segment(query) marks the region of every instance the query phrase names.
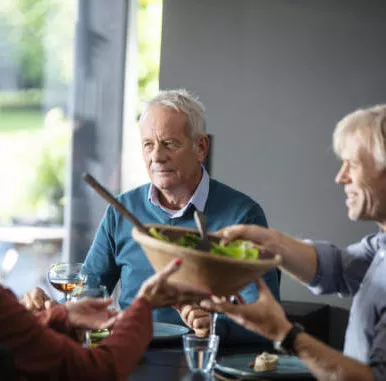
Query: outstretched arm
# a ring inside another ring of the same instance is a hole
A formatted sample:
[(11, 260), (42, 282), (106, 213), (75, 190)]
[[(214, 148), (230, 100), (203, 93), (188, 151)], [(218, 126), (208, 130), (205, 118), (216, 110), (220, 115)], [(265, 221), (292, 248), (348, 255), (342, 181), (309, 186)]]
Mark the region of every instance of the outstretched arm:
[(370, 367), (355, 360), (345, 356), (305, 333), (300, 333), (295, 340), (295, 349), (297, 354), (318, 380), (323, 381), (373, 381), (374, 378)]
[[(209, 300), (201, 302), (202, 307), (209, 310), (224, 313), (241, 325), (248, 329), (260, 334), (271, 340), (283, 340), (293, 325), (288, 321), (282, 308), (273, 297), (263, 280), (260, 279), (256, 282), (259, 289), (259, 298), (257, 302), (249, 304), (242, 304), (236, 305), (217, 299), (210, 301)], [(316, 377), (319, 381), (374, 381), (373, 373), (371, 368), (357, 361), (347, 357), (338, 352), (305, 333), (299, 333), (295, 340), (294, 347), (295, 351), (305, 364)]]
[[(151, 339), (152, 332), (151, 307), (148, 302), (143, 299), (137, 299), (130, 309), (125, 312), (114, 328), (114, 333), (106, 341), (106, 346), (88, 350), (72, 339), (41, 324), (33, 314), (27, 311), (10, 291), (0, 287), (0, 324), (8, 329), (0, 330), (0, 344), (12, 352), (17, 374), (26, 378), (36, 378), (43, 374), (58, 380), (67, 380), (90, 379), (96, 380), (117, 379), (125, 377), (135, 366)], [(67, 308), (62, 305), (40, 314), (40, 319), (47, 318), (46, 315), (59, 314), (53, 319), (57, 321), (68, 322)]]
[(231, 241), (237, 239), (246, 239), (264, 247), (268, 252), (281, 255), (283, 261), (281, 267), (302, 282), (308, 284), (315, 278), (317, 271), (317, 254), (314, 246), (286, 235), (278, 231), (255, 225), (238, 225), (222, 229), (219, 233), (227, 241)]
[[(88, 350), (67, 336), (48, 328), (40, 323), (35, 316), (21, 305), (10, 291), (0, 287), (0, 326), (7, 328), (0, 331), (0, 344), (12, 352), (17, 373), (24, 378), (38, 378), (42, 375), (59, 381), (66, 380), (90, 379), (94, 380), (125, 379), (130, 372), (134, 369), (149, 343), (152, 337), (152, 328), (151, 309), (183, 303), (197, 303), (204, 298), (209, 298), (209, 293), (194, 287), (173, 284), (168, 282), (168, 277), (179, 269), (182, 261), (174, 261), (163, 270), (151, 277), (144, 283), (138, 296), (129, 309), (119, 314), (113, 332), (99, 347)], [(69, 309), (62, 305), (41, 313), (41, 319), (46, 314), (58, 313), (62, 314), (62, 321), (71, 321), (79, 326), (87, 326), (102, 327), (110, 322), (110, 311), (104, 311), (109, 301), (101, 301), (86, 304), (86, 299), (84, 304), (74, 305)], [(94, 313), (95, 320), (89, 320)]]

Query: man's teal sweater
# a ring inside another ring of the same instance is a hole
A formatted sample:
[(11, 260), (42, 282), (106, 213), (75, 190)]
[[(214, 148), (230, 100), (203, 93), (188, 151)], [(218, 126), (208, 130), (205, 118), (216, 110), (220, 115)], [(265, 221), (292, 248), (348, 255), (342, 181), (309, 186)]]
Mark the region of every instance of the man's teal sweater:
[[(117, 282), (121, 279), (121, 293), (119, 302), (122, 309), (127, 308), (132, 302), (143, 281), (155, 272), (140, 247), (131, 237), (132, 224), (116, 211), (113, 207), (109, 206), (99, 227), (84, 264), (89, 271), (100, 276), (103, 283), (107, 285), (109, 292), (113, 290)], [(267, 226), (266, 217), (261, 207), (249, 197), (211, 178), (209, 188), (209, 193), (204, 212), (206, 219), (208, 232), (214, 232), (226, 226), (238, 224), (253, 224)], [(150, 183), (118, 196), (118, 198), (143, 224), (152, 224), (175, 225), (190, 228), (196, 228), (193, 216), (194, 206), (190, 205), (182, 217), (172, 219), (160, 208), (151, 203), (148, 197)], [(221, 335), (222, 341), (261, 343), (263, 339), (243, 328), (221, 314), (217, 323), (217, 332)], [(177, 324), (183, 324), (178, 312), (172, 308), (164, 308), (153, 311), (153, 321)], [(272, 270), (263, 277), (275, 297), (279, 300), (279, 284), (276, 270)], [(247, 303), (257, 299), (258, 293), (255, 284), (250, 284), (240, 293)]]

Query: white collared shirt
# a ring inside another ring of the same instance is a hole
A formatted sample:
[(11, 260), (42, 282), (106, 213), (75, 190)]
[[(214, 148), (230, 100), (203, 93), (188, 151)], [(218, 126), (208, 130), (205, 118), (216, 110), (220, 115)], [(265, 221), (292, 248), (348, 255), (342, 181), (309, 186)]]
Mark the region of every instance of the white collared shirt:
[(199, 184), (194, 193), (186, 205), (181, 209), (177, 210), (173, 210), (166, 208), (160, 203), (158, 195), (158, 191), (156, 187), (152, 184), (150, 185), (148, 197), (149, 201), (154, 205), (158, 206), (170, 216), (170, 218), (178, 218), (182, 216), (188, 208), (190, 204), (193, 204), (199, 211), (203, 212), (205, 207), (209, 192), (209, 183), (210, 179), (208, 174), (204, 167), (202, 167), (202, 178)]

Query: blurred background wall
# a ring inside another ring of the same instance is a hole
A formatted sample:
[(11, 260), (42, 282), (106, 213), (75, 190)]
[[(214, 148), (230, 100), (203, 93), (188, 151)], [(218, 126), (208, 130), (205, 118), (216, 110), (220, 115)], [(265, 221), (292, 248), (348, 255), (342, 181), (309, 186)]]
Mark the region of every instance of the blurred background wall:
[[(333, 182), (340, 163), (334, 156), (331, 146), (331, 136), (335, 123), (347, 113), (357, 108), (386, 101), (386, 50), (386, 6), (384, 1), (289, 0), (211, 0), (201, 1), (179, 0), (164, 0), (160, 77), (160, 88), (174, 88), (183, 87), (194, 91), (206, 105), (208, 118), (208, 132), (214, 135), (212, 176), (248, 194), (262, 205), (267, 215), (270, 226), (297, 237), (329, 240), (339, 245), (346, 245), (377, 229), (373, 223), (353, 223), (347, 219), (343, 190)], [(281, 289), (283, 299), (321, 301), (348, 307), (350, 301), (332, 297), (315, 297), (288, 277), (283, 277)]]

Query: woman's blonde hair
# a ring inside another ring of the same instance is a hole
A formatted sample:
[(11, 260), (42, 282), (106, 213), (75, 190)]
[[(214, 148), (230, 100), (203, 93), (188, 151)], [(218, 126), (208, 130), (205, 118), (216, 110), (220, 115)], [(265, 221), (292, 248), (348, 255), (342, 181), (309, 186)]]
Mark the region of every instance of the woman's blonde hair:
[(347, 141), (347, 137), (359, 134), (366, 143), (369, 149), (373, 154), (374, 159), (380, 168), (386, 168), (386, 105), (377, 105), (372, 107), (364, 109), (359, 109), (347, 115), (341, 120), (337, 124), (333, 134), (333, 148), (337, 156), (341, 157), (343, 149), (344, 149)]

